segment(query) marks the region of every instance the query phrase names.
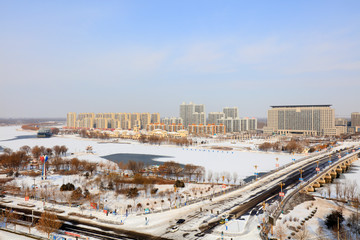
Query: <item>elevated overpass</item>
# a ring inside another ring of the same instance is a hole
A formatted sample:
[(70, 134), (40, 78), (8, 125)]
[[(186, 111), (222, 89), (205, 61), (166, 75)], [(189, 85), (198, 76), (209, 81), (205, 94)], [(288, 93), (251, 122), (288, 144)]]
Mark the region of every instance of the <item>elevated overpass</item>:
[(337, 162), (333, 164), (315, 177), (310, 180), (307, 184), (301, 191), (302, 192), (314, 192), (316, 188), (320, 188), (322, 186), (327, 183), (330, 183), (342, 173), (346, 172), (349, 168), (352, 163), (358, 160), (359, 155), (359, 151), (355, 151), (352, 153), (347, 155), (341, 159)]

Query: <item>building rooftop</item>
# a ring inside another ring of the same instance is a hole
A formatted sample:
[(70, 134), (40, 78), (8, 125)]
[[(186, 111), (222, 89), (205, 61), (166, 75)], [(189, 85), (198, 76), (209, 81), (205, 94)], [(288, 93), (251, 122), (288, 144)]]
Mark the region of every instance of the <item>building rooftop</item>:
[(270, 107), (274, 108), (291, 108), (306, 107), (328, 107), (332, 106), (331, 104), (328, 104), (324, 105), (287, 105), (273, 106)]

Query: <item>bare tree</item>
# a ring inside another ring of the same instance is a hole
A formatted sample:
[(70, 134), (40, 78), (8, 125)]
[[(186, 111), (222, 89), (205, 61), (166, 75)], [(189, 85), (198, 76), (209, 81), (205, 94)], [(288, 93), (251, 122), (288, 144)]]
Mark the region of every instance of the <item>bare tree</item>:
[(29, 155), (31, 151), (31, 148), (27, 145), (25, 145), (21, 147), (20, 150), (25, 152), (25, 153)]
[(341, 190), (341, 183), (338, 181), (336, 181), (335, 186), (336, 198), (340, 198), (339, 197)]
[(346, 200), (350, 200), (353, 201), (354, 200), (358, 189), (357, 182), (354, 180), (352, 181), (348, 184), (346, 184), (348, 187), (348, 199)]
[(63, 145), (59, 148), (61, 148), (61, 154), (65, 156), (66, 156), (66, 154), (68, 150), (68, 148), (64, 145)]
[(35, 159), (38, 159), (39, 158), (41, 154), (41, 150), (38, 146), (34, 146), (31, 151), (32, 154)]
[(238, 180), (238, 173), (237, 172), (233, 172), (233, 181), (235, 185)]
[(135, 162), (137, 161), (130, 160), (129, 162), (128, 160), (127, 168), (132, 171), (134, 175), (140, 173), (141, 171), (144, 167), (144, 163), (142, 162)]
[(37, 224), (36, 227), (39, 231), (46, 233), (47, 233), (49, 239), (50, 236), (50, 233), (55, 232), (60, 228), (62, 224), (61, 221), (59, 221), (56, 215), (52, 213), (46, 211), (42, 213), (40, 219)]
[(326, 240), (328, 239), (324, 236), (325, 234), (323, 227), (319, 226), (316, 231), (317, 238), (315, 239), (320, 240)]
[(201, 181), (199, 180), (202, 179), (205, 173), (205, 168), (201, 166), (198, 166), (195, 172), (196, 178), (197, 178), (197, 182)]
[(280, 224), (276, 226), (276, 234), (279, 240), (281, 240), (285, 239), (285, 232), (283, 227), (284, 226)]
[(214, 178), (217, 183), (219, 182), (220, 178), (220, 174), (217, 172), (214, 173)]
[(212, 180), (213, 174), (211, 170), (208, 170), (207, 175), (207, 181), (210, 183)]
[(188, 176), (190, 182), (192, 180), (192, 176), (194, 175), (197, 168), (198, 167), (192, 164), (186, 164), (184, 168), (184, 174)]
[(305, 240), (309, 239), (310, 235), (309, 234), (309, 230), (308, 232), (307, 228), (305, 224), (295, 236), (295, 239), (300, 240)]
[(59, 156), (61, 153), (61, 147), (59, 145), (55, 145), (53, 148), (53, 150), (55, 154), (55, 156)]
[(232, 179), (232, 177), (230, 173), (228, 172), (224, 172), (224, 176), (228, 183), (229, 184)]
[(332, 193), (330, 184), (327, 184), (326, 187), (326, 191), (328, 195), (329, 199), (331, 196), (331, 191)]

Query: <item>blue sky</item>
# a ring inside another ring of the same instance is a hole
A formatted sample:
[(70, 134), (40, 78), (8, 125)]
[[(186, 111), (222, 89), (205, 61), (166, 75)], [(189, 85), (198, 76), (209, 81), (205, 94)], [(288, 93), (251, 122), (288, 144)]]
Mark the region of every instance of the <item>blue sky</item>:
[(224, 106), (239, 106), (240, 116), (266, 117), (269, 106), (291, 104), (333, 104), (337, 116), (348, 116), (351, 112), (360, 111), (360, 1), (354, 1), (144, 1), (0, 1), (0, 117), (65, 117), (67, 112), (160, 112), (161, 116), (178, 116), (179, 106), (183, 101), (206, 104), (206, 112), (221, 111)]

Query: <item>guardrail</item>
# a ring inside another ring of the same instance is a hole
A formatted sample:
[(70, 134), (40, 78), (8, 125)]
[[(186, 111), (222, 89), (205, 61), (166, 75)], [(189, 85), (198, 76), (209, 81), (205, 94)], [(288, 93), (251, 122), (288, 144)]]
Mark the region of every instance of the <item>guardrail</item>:
[[(327, 170), (333, 166), (329, 166), (329, 167), (324, 169), (324, 171), (320, 174), (313, 177), (304, 184), (302, 185), (298, 188), (290, 193), (289, 194), (282, 202), (282, 204), (277, 207), (272, 215), (274, 222), (275, 223), (284, 209), (284, 208), (293, 196), (302, 190), (306, 187), (307, 187), (314, 181), (318, 178), (326, 174)], [(355, 155), (360, 153), (360, 150), (345, 156), (341, 160), (337, 162), (337, 164), (341, 163), (351, 157)], [(260, 233), (260, 237), (265, 240), (269, 239), (265, 235), (263, 231), (264, 230), (265, 230), (264, 227)], [(265, 222), (267, 223), (263, 225), (268, 225), (268, 222)]]

